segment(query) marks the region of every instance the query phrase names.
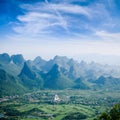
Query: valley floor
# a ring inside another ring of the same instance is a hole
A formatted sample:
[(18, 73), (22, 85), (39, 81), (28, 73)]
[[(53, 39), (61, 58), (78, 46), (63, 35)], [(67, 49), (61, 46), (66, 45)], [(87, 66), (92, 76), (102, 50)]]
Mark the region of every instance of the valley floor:
[[(120, 91), (98, 90), (100, 91), (84, 90), (43, 90), (39, 91), (36, 91), (22, 95), (23, 96), (14, 95), (16, 96), (7, 96), (3, 98), (0, 99), (0, 119), (5, 119), (5, 120), (9, 119), (14, 120), (50, 120), (48, 119), (55, 120), (70, 120), (75, 119), (73, 120), (81, 119), (88, 120), (92, 120), (99, 114), (103, 112), (108, 110), (116, 103), (120, 102)], [(57, 95), (58, 95), (60, 99), (60, 101), (58, 102), (54, 102), (54, 96)]]

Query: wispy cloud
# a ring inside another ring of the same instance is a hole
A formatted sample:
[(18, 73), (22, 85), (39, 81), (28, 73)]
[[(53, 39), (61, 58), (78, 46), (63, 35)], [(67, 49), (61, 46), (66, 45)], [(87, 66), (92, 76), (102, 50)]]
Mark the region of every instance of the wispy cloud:
[(32, 5), (30, 4), (25, 4), (21, 5), (21, 9), (22, 8), (28, 11), (23, 15), (18, 16), (17, 18), (20, 22), (13, 28), (15, 31), (15, 32), (26, 35), (31, 34), (29, 35), (34, 34), (34, 36), (39, 35), (43, 33), (47, 33), (49, 34), (58, 32), (55, 30), (58, 29), (63, 29), (64, 33), (68, 33), (69, 32), (69, 28), (71, 24), (70, 21), (74, 21), (72, 19), (77, 19), (74, 17), (69, 20), (69, 18), (70, 18), (68, 14), (70, 14), (79, 15), (77, 14), (83, 15), (87, 17), (90, 17), (89, 11), (86, 7), (75, 5), (63, 3), (56, 4), (54, 3), (50, 3), (46, 0), (45, 3), (37, 3)]
[[(68, 2), (64, 0), (63, 2), (48, 2), (48, 0), (45, 0), (45, 2), (40, 2), (33, 4), (22, 4), (20, 7), (26, 11), (24, 15), (19, 15), (17, 18), (19, 22), (13, 27), (14, 31), (18, 33), (18, 34), (28, 38), (29, 37), (36, 37), (37, 39), (46, 38), (44, 39), (56, 37), (58, 35), (63, 37), (67, 37), (71, 38), (71, 36), (78, 38), (76, 39), (81, 39), (85, 40), (94, 39), (95, 41), (96, 37), (103, 39), (103, 34), (105, 40), (105, 35), (115, 28), (117, 26), (117, 22), (114, 22), (114, 18), (111, 15), (106, 6), (107, 5), (103, 3), (105, 2), (95, 2), (92, 4), (85, 6), (70, 3), (73, 2), (72, 0)], [(112, 4), (113, 0), (107, 0), (109, 4)], [(109, 39), (112, 39), (112, 36), (109, 36)], [(118, 37), (113, 37), (118, 40)], [(104, 32), (102, 31), (106, 31), (106, 33)], [(59, 37), (55, 38), (58, 39), (58, 38)]]
[[(54, 10), (56, 14), (58, 17), (58, 19), (57, 19), (61, 24), (61, 25), (66, 31), (70, 31), (68, 29), (66, 20), (64, 18), (60, 13), (54, 6), (50, 6), (50, 9)], [(49, 3), (48, 0), (45, 0), (46, 4), (48, 4), (49, 7)]]
[(112, 33), (105, 31), (96, 31), (96, 33), (95, 34), (101, 38), (101, 39), (109, 41), (117, 41), (115, 42), (119, 41), (120, 43), (120, 32), (118, 33)]
[(51, 4), (51, 7), (57, 10), (65, 13), (76, 14), (81, 14), (89, 17), (90, 16), (89, 11), (87, 8), (81, 6), (68, 4)]
[(51, 14), (44, 13), (30, 12), (23, 16), (18, 16), (18, 19), (21, 23), (14, 27), (14, 30), (19, 33), (24, 35), (24, 34), (28, 35), (28, 34), (32, 35), (30, 34), (36, 35), (40, 33), (46, 33), (49, 31), (45, 30), (45, 29), (49, 27), (58, 25), (61, 24), (57, 21), (56, 20), (56, 16)]

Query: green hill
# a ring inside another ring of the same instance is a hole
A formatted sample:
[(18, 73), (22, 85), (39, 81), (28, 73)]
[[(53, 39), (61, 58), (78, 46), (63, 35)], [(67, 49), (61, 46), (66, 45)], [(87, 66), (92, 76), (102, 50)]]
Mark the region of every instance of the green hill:
[(104, 88), (115, 89), (120, 89), (119, 85), (120, 87), (120, 79), (119, 78), (115, 78), (111, 76), (107, 77), (102, 76), (100, 77), (95, 81), (94, 82), (96, 85), (96, 87)]
[(33, 71), (32, 70), (28, 64), (26, 63), (28, 62), (25, 62), (22, 71), (21, 69), (21, 73), (17, 76), (19, 76), (21, 80), (23, 85), (28, 88), (31, 89), (39, 89), (43, 87), (43, 80), (40, 75), (39, 75)]
[(14, 95), (23, 93), (27, 90), (19, 83), (19, 80), (13, 76), (8, 74), (9, 73), (5, 73), (7, 72), (1, 69), (0, 70), (0, 97), (7, 95)]
[(63, 89), (70, 88), (73, 84), (73, 82), (64, 75), (62, 74), (58, 65), (56, 64), (55, 64), (50, 71), (46, 74), (45, 79), (45, 88), (54, 89)]
[(75, 80), (75, 86), (72, 88), (77, 89), (84, 89), (82, 90), (86, 89), (89, 89), (89, 87), (84, 83), (82, 78), (79, 78)]

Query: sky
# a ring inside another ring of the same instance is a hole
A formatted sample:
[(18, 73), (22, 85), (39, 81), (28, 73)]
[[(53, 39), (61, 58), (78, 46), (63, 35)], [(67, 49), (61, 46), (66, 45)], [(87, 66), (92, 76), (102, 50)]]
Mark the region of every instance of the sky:
[(56, 55), (65, 56), (71, 57), (77, 60), (84, 59), (88, 61), (93, 61), (110, 63), (119, 64), (120, 58), (120, 0), (0, 0), (0, 53), (6, 52), (10, 54), (16, 54), (20, 53), (24, 55), (24, 57), (28, 59), (32, 59), (37, 56), (41, 56), (45, 59), (50, 59)]

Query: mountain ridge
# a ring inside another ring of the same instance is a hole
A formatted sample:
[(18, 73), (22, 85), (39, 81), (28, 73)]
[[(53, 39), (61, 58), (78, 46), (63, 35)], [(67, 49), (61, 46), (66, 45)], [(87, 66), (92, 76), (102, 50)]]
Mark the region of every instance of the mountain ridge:
[[(4, 70), (9, 75), (14, 77), (14, 79), (18, 81), (18, 83), (26, 89), (29, 90), (51, 89), (92, 89), (96, 88), (100, 89), (104, 89), (108, 88), (112, 90), (113, 89), (119, 89), (120, 81), (120, 67), (118, 66), (101, 65), (101, 64), (93, 62), (89, 63), (87, 63), (84, 61), (79, 62), (74, 60), (75, 59), (70, 59), (65, 56), (55, 56), (54, 58), (47, 61), (43, 59), (39, 56), (37, 57), (33, 60), (25, 60), (22, 54), (10, 55), (6, 53), (2, 53), (4, 54), (0, 54), (0, 69)], [(10, 79), (12, 77), (8, 77), (9, 82), (11, 82)], [(100, 79), (103, 77), (105, 79)], [(0, 74), (1, 78), (2, 74)]]

